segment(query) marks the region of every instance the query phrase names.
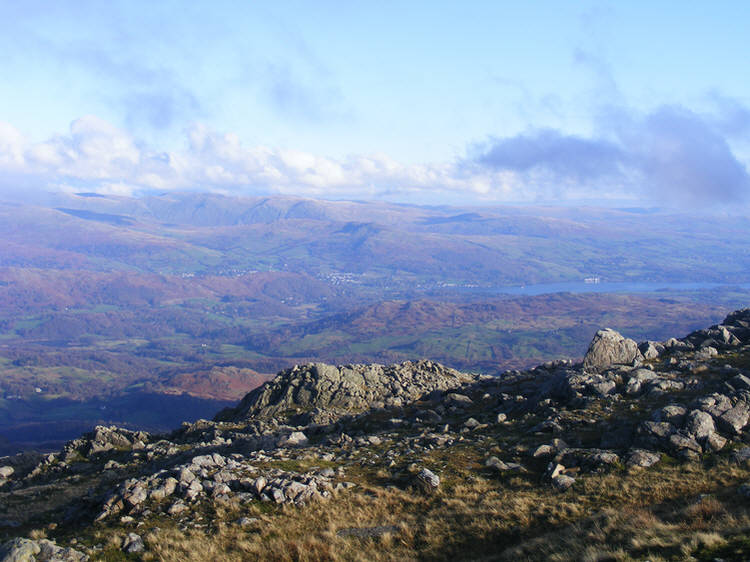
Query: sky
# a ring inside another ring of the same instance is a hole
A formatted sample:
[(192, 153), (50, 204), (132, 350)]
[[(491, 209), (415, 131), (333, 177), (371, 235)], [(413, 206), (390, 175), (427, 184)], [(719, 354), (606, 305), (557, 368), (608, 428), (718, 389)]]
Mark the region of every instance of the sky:
[(696, 208), (746, 208), (750, 191), (750, 74), (748, 70), (750, 7), (746, 2), (466, 1), (337, 2), (163, 1), (0, 1), (0, 192), (81, 191), (128, 195), (179, 190), (245, 195), (287, 194), (334, 199), (370, 199), (433, 204), (447, 203), (604, 202)]

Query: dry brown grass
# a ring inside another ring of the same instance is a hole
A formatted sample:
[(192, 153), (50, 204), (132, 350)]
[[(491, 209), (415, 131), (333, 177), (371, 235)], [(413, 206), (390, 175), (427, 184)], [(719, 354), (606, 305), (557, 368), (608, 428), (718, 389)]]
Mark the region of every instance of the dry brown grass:
[[(244, 560), (296, 561), (393, 560), (624, 560), (648, 558), (652, 560), (687, 559), (698, 549), (720, 547), (729, 536), (750, 530), (750, 513), (736, 493), (736, 487), (750, 476), (748, 469), (724, 463), (709, 469), (696, 465), (668, 465), (629, 474), (590, 475), (579, 479), (573, 489), (561, 495), (538, 483), (538, 476), (525, 475), (502, 479), (474, 467), (468, 453), (443, 468), (444, 490), (433, 496), (423, 496), (413, 491), (368, 484), (368, 473), (351, 474), (362, 486), (301, 508), (285, 507), (269, 511), (257, 505), (242, 508), (227, 504), (204, 518), (215, 523), (206, 529), (182, 531), (167, 522), (145, 536), (149, 549), (146, 559), (171, 561)], [(342, 529), (386, 526), (397, 526), (398, 532), (374, 538), (341, 537), (336, 534)], [(233, 523), (241, 516), (257, 517), (260, 521), (246, 528)]]

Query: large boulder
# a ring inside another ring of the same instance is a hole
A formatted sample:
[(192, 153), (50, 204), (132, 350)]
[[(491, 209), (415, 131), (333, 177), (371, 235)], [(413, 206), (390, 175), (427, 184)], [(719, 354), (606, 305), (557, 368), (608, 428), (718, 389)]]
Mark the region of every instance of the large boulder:
[(609, 367), (613, 365), (631, 365), (637, 360), (642, 360), (643, 358), (635, 341), (624, 337), (616, 331), (611, 329), (604, 329), (598, 331), (594, 337), (584, 358), (583, 364), (585, 369), (601, 369)]

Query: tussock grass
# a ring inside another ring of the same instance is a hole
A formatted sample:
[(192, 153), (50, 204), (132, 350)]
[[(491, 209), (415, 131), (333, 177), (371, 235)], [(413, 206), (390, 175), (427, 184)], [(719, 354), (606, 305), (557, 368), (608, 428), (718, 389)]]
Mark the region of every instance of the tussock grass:
[[(697, 464), (663, 465), (646, 470), (580, 477), (572, 489), (561, 494), (539, 484), (539, 475), (532, 474), (501, 478), (476, 468), (475, 457), (468, 450), (449, 459), (437, 453), (430, 460), (445, 478), (441, 491), (428, 497), (413, 490), (372, 484), (368, 471), (350, 474), (361, 486), (300, 508), (283, 506), (268, 510), (255, 503), (247, 507), (229, 503), (204, 516), (204, 522), (214, 521), (202, 529), (183, 530), (166, 519), (144, 536), (148, 545), (147, 560), (183, 561), (234, 560), (308, 561), (383, 560), (664, 560), (707, 559), (730, 548), (732, 553), (750, 546), (750, 507), (735, 489), (750, 477), (748, 469), (721, 461), (710, 467)], [(398, 531), (374, 537), (338, 536), (342, 529), (394, 526)], [(258, 518), (252, 525), (241, 527), (235, 523), (242, 516)]]

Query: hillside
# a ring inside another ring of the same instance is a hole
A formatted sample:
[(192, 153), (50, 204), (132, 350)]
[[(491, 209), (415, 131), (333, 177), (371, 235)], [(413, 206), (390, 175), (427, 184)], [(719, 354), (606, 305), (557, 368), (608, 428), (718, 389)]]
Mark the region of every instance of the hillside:
[[(559, 357), (581, 359), (586, 341), (599, 325), (607, 325), (641, 339), (661, 339), (718, 321), (750, 297), (747, 229), (743, 218), (686, 217), (658, 211), (537, 207), (458, 208), (278, 197), (244, 198), (178, 192), (137, 198), (57, 193), (38, 196), (36, 204), (0, 203), (0, 427), (0, 454), (30, 449), (52, 450), (95, 424), (128, 426), (132, 430), (164, 431), (187, 416), (192, 420), (210, 415), (283, 369), (305, 362), (392, 363), (428, 358), (459, 370), (488, 374), (524, 368)], [(165, 405), (157, 417), (145, 406), (158, 399)], [(581, 283), (589, 275), (601, 277), (602, 285)]]
[[(428, 358), (455, 369), (492, 375), (510, 368), (523, 369), (557, 357), (581, 359), (591, 333), (604, 324), (642, 339), (661, 339), (718, 321), (750, 297), (747, 227), (746, 219), (672, 214), (657, 210), (531, 207), (439, 207), (278, 197), (245, 198), (185, 193), (130, 197), (56, 193), (35, 195), (36, 203), (0, 202), (0, 419), (1, 453), (33, 448), (53, 449), (94, 424), (116, 424), (149, 431), (165, 431), (194, 408), (193, 420), (219, 409), (279, 371), (305, 362), (392, 363)], [(137, 404), (161, 398), (165, 408), (158, 416)], [(590, 275), (601, 278), (601, 286), (581, 282)]]
[(730, 313), (722, 322), (679, 338), (637, 343), (610, 329), (597, 331), (581, 362), (558, 359), (525, 371), (510, 370), (497, 377), (460, 373), (427, 360), (391, 366), (304, 364), (280, 373), (212, 421), (202, 420), (161, 435), (100, 426), (51, 455), (21, 455), (0, 459), (0, 531), (5, 542), (0, 551), (6, 557), (32, 551), (51, 552), (60, 559), (239, 560), (254, 558), (273, 560), (369, 559), (492, 560), (743, 560), (750, 556), (748, 493), (750, 486), (750, 449), (747, 444), (750, 415), (750, 308)]

